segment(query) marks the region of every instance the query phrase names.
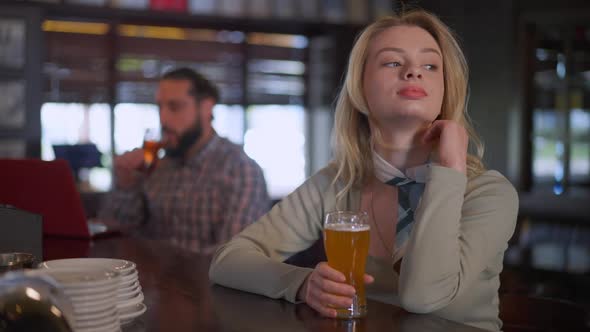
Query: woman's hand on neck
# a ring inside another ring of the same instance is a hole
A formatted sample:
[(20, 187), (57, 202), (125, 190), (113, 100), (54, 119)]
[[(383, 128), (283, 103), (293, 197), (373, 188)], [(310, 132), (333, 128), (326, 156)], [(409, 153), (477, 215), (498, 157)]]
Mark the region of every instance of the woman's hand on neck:
[(423, 136), (423, 142), (437, 142), (438, 146), (438, 160), (441, 166), (447, 167), (467, 175), (467, 153), (469, 138), (467, 131), (463, 126), (455, 121), (449, 120), (437, 120), (430, 126)]

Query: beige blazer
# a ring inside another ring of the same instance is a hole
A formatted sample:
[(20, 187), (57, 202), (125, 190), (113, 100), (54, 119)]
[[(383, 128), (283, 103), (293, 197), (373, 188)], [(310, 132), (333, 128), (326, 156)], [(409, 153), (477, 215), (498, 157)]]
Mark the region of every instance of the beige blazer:
[[(415, 220), (399, 275), (395, 272), (391, 261), (369, 257), (366, 270), (375, 277), (375, 282), (366, 289), (369, 298), (393, 304), (415, 313), (433, 313), (444, 318), (493, 331), (499, 331), (502, 324), (498, 317), (498, 304), (499, 275), (503, 266), (503, 255), (515, 227), (518, 208), (518, 196), (511, 183), (496, 171), (488, 171), (469, 180), (460, 172), (440, 166), (431, 166), (424, 192), (415, 214)], [(353, 190), (337, 204), (336, 194), (343, 186), (339, 183), (332, 185), (335, 172), (330, 168), (325, 168), (314, 175), (260, 219), (217, 250), (208, 273), (213, 282), (229, 287), (295, 302), (298, 289), (312, 270), (285, 264), (284, 260), (312, 245), (321, 235), (323, 218), (327, 212), (338, 210), (358, 210), (360, 206), (360, 189)]]

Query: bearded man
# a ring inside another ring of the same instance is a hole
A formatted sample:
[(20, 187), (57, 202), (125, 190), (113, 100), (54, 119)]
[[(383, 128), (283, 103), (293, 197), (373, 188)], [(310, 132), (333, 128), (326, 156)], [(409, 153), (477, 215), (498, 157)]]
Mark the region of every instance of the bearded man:
[(105, 220), (115, 220), (121, 224), (139, 226), (140, 234), (150, 238), (165, 240), (174, 245), (199, 253), (208, 254), (265, 213), (270, 206), (263, 173), (259, 165), (245, 154), (242, 148), (219, 136), (212, 127), (213, 109), (219, 98), (218, 89), (203, 76), (189, 68), (180, 68), (166, 73), (160, 80), (156, 98), (158, 106), (162, 136), (161, 143), (166, 155), (151, 169), (145, 170), (143, 149), (136, 149), (114, 158), (115, 181), (113, 190), (106, 199), (99, 217)]

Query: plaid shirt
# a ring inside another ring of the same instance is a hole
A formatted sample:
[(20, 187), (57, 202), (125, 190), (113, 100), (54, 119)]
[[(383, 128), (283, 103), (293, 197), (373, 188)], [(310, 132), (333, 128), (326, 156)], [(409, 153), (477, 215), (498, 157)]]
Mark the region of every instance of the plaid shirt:
[(207, 254), (213, 252), (217, 246), (226, 242), (234, 235), (266, 213), (270, 206), (264, 178), (261, 168), (245, 154), (241, 147), (230, 142), (224, 138), (214, 135), (204, 148), (188, 159), (182, 165), (179, 161), (168, 158), (160, 160), (157, 168), (142, 183), (137, 190), (128, 191), (114, 190), (107, 198), (101, 212), (101, 218), (117, 219), (120, 223), (144, 224), (140, 232), (151, 238), (164, 239), (173, 244), (192, 251)]

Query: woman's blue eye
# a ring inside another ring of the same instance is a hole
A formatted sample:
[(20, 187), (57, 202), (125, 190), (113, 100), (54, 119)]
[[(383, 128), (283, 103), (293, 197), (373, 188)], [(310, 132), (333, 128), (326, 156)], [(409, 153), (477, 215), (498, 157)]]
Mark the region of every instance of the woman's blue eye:
[(427, 70), (436, 70), (438, 67), (436, 65), (428, 64), (424, 66)]
[(392, 67), (398, 67), (402, 65), (398, 62), (389, 62), (385, 64), (385, 66)]

